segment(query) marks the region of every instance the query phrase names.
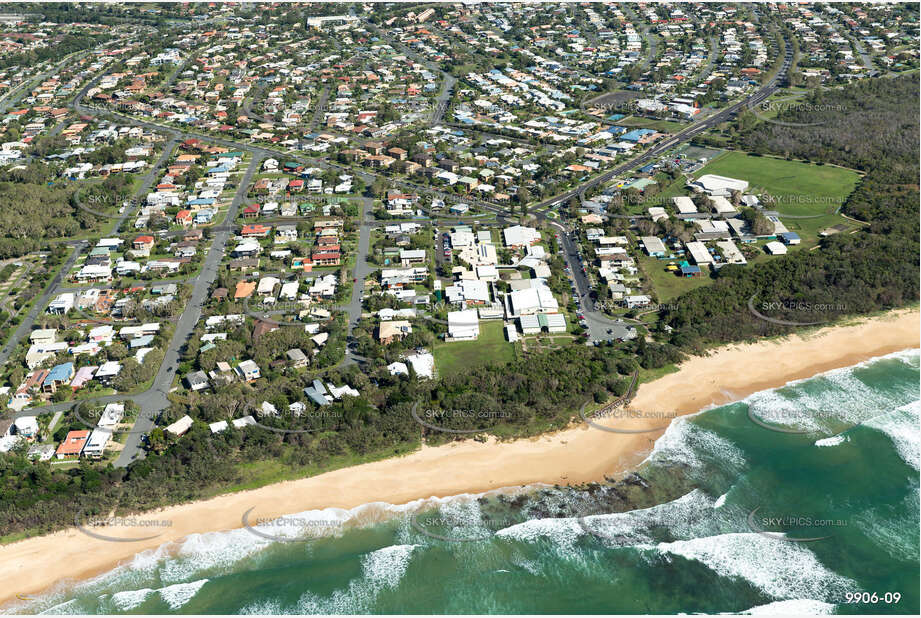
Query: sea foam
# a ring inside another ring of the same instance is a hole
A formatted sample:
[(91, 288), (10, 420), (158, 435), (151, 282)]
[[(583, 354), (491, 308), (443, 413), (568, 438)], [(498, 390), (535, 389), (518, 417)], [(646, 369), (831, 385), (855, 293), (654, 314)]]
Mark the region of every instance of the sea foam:
[(784, 615), (791, 616), (814, 615), (826, 615), (833, 614), (836, 606), (826, 602), (808, 599), (791, 600), (779, 601), (751, 608), (740, 613), (746, 615)]
[(918, 431), (919, 419), (921, 415), (921, 401), (914, 402), (901, 406), (889, 413), (877, 416), (864, 423), (864, 426), (880, 431), (890, 438), (897, 452), (902, 459), (916, 470), (921, 469), (921, 436)]
[(800, 544), (766, 537), (756, 533), (733, 533), (660, 544), (655, 548), (662, 554), (677, 555), (703, 564), (722, 577), (744, 579), (765, 594), (778, 600), (842, 598), (844, 591), (855, 589), (856, 583), (828, 569), (820, 563), (813, 553)]

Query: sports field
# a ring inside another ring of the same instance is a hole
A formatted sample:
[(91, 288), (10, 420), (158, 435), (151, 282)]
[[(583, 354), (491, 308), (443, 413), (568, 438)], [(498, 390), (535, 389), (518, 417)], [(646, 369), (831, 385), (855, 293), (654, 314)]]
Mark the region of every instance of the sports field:
[(854, 171), (827, 165), (818, 165), (763, 156), (754, 156), (740, 152), (726, 152), (695, 173), (695, 177), (705, 174), (714, 174), (746, 180), (750, 183), (749, 193), (767, 192), (778, 200), (773, 208), (782, 214), (795, 215), (810, 215), (832, 213), (844, 202), (857, 185), (860, 176)]

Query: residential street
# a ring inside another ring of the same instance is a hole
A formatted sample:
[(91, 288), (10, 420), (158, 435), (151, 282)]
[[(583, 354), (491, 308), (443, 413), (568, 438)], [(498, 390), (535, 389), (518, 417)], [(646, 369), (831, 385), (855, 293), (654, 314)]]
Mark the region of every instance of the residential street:
[[(111, 116), (130, 124), (169, 135), (164, 152), (144, 179), (141, 189), (148, 187), (157, 178), (155, 173), (166, 161), (165, 154), (177, 141), (194, 138), (248, 152), (253, 158), (244, 174), (225, 219), (229, 223), (215, 228), (215, 235), (199, 276), (195, 280), (188, 306), (177, 322), (175, 333), (166, 350), (164, 360), (150, 389), (132, 396), (113, 395), (97, 398), (93, 401), (102, 402), (132, 399), (141, 406), (141, 412), (115, 465), (123, 468), (142, 454), (141, 436), (153, 428), (158, 414), (169, 405), (167, 395), (175, 380), (181, 352), (201, 315), (202, 305), (215, 278), (227, 241), (235, 229), (236, 214), (246, 197), (247, 188), (264, 160), (269, 157), (291, 159), (322, 167), (333, 167), (354, 174), (352, 169), (318, 159), (307, 158), (284, 151), (219, 138), (193, 131), (180, 130), (106, 110), (101, 110), (83, 105), (82, 100), (97, 80), (92, 80), (77, 94), (72, 103), (73, 108), (81, 114)], [(589, 331), (589, 341), (604, 340), (624, 333), (625, 324), (607, 317), (595, 308), (589, 296), (589, 283), (583, 272), (567, 226), (551, 215), (553, 207), (564, 204), (590, 187), (606, 182), (659, 157), (665, 152), (728, 119), (744, 107), (758, 104), (777, 90), (776, 84), (790, 66), (792, 58), (788, 47), (782, 68), (771, 80), (751, 96), (724, 109), (701, 122), (683, 130), (636, 157), (562, 194), (543, 201), (529, 210), (534, 216), (559, 230), (565, 258), (574, 278)], [(367, 220), (372, 200), (365, 198), (363, 202), (352, 294), (349, 304), (343, 307), (347, 314), (350, 334), (360, 318), (362, 293), (365, 279), (373, 272), (366, 260), (369, 249), (371, 228), (382, 223)], [(63, 275), (70, 270), (86, 243), (77, 244), (63, 269), (37, 302), (0, 353), (0, 363), (6, 362), (18, 342), (31, 331), (32, 325), (51, 299), (62, 290)], [(412, 182), (400, 180), (394, 184), (407, 186), (411, 190), (438, 196), (447, 201), (475, 203), (483, 209), (500, 216), (507, 216), (507, 208), (493, 203), (442, 193)], [(24, 410), (15, 416), (63, 410), (73, 406), (72, 402)], [(447, 100), (447, 94), (454, 85), (447, 76), (439, 99)], [(444, 111), (440, 104), (431, 120), (436, 122)], [(349, 349), (342, 364), (356, 362)], [(371, 183), (376, 174), (360, 172)], [(118, 228), (127, 217), (127, 213), (118, 219)], [(454, 218), (438, 217), (450, 223)], [(650, 55), (656, 48), (651, 42)]]

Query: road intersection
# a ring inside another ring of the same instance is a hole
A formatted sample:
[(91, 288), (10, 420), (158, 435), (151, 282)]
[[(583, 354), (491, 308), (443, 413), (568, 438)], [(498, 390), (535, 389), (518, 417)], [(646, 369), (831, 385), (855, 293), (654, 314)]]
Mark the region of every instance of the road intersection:
[[(88, 83), (74, 98), (70, 106), (81, 115), (115, 118), (119, 121), (168, 135), (164, 152), (145, 178), (140, 188), (149, 187), (175, 145), (179, 140), (196, 139), (248, 152), (251, 157), (225, 218), (227, 224), (215, 227), (213, 239), (199, 275), (194, 278), (192, 293), (186, 308), (177, 321), (174, 333), (166, 348), (163, 361), (150, 387), (141, 393), (108, 395), (80, 401), (99, 403), (132, 400), (142, 409), (114, 466), (123, 467), (143, 456), (142, 437), (155, 426), (157, 418), (169, 405), (168, 393), (174, 383), (181, 353), (201, 316), (203, 305), (215, 279), (240, 206), (246, 201), (247, 189), (265, 159), (283, 157), (327, 169), (338, 169), (358, 176), (369, 183), (380, 176), (393, 184), (439, 197), (445, 201), (475, 203), (482, 209), (499, 217), (509, 217), (508, 208), (482, 200), (475, 200), (441, 192), (406, 180), (396, 179), (283, 150), (228, 139), (139, 119), (109, 110), (84, 105), (83, 100), (87, 93), (99, 80), (101, 75)], [(591, 342), (617, 337), (627, 329), (624, 322), (608, 318), (592, 303), (590, 283), (582, 270), (576, 246), (570, 235), (570, 229), (553, 210), (590, 188), (600, 185), (658, 158), (671, 149), (728, 120), (743, 109), (757, 105), (772, 95), (792, 62), (792, 53), (785, 40), (784, 61), (775, 76), (750, 96), (669, 137), (638, 156), (584, 182), (577, 187), (536, 204), (529, 212), (558, 231), (563, 254), (573, 278)], [(362, 197), (357, 255), (352, 293), (349, 303), (341, 308), (348, 316), (349, 334), (361, 317), (361, 299), (365, 279), (375, 270), (367, 264), (371, 227), (382, 223), (367, 220), (372, 200)], [(0, 352), (0, 364), (5, 363), (51, 299), (63, 289), (63, 280), (88, 242), (67, 242), (74, 247), (71, 255)], [(454, 86), (453, 78), (444, 73), (445, 82), (430, 122), (439, 122), (445, 113), (447, 100)], [(12, 416), (20, 416), (64, 411), (77, 404), (73, 401), (27, 409)], [(346, 357), (338, 366), (355, 362), (354, 354), (347, 348)], [(129, 215), (125, 213), (115, 224), (116, 233)], [(436, 216), (435, 220), (453, 220)]]

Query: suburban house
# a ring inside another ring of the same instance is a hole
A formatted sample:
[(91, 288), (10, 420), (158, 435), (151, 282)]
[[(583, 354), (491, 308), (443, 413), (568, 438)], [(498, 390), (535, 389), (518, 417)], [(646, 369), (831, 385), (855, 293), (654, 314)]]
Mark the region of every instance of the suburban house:
[(149, 252), (153, 247), (155, 243), (153, 236), (147, 235), (142, 235), (135, 238), (132, 242), (132, 248), (136, 250), (146, 251)]
[(54, 366), (45, 378), (42, 384), (42, 391), (48, 393), (52, 393), (56, 392), (57, 388), (65, 384), (69, 384), (74, 377), (75, 373), (74, 364), (69, 362)]
[(70, 431), (62, 442), (58, 446), (55, 455), (57, 459), (77, 458), (81, 454), (90, 434), (90, 430), (79, 430), (75, 431)]
[(385, 345), (389, 344), (395, 339), (401, 339), (412, 332), (412, 327), (409, 321), (402, 320), (400, 321), (382, 321), (379, 326), (378, 331), (378, 338), (381, 344)]
[(241, 362), (238, 366), (234, 368), (235, 371), (242, 380), (249, 382), (257, 379), (261, 377), (260, 367), (251, 359), (248, 359)]

